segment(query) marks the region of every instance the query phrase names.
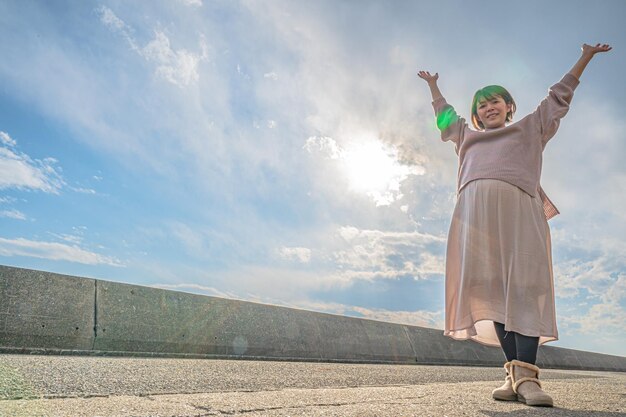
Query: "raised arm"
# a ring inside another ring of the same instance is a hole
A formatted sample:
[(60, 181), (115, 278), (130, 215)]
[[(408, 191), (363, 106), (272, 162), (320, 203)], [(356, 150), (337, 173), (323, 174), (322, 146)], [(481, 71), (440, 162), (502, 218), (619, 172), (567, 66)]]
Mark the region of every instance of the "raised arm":
[(560, 120), (568, 113), (570, 104), (575, 90), (579, 83), (579, 78), (587, 65), (595, 54), (601, 52), (606, 52), (612, 49), (608, 44), (598, 44), (594, 47), (583, 43), (582, 48), (582, 55), (569, 72), (557, 83), (550, 87), (548, 96), (544, 99), (533, 113), (531, 118), (535, 120), (539, 124), (541, 132), (543, 147), (555, 135), (560, 123)]
[(456, 145), (455, 149), (458, 155), (460, 145), (463, 140), (465, 128), (467, 127), (465, 120), (458, 115), (452, 106), (447, 103), (437, 85), (438, 73), (432, 75), (427, 71), (419, 71), (418, 76), (427, 82), (433, 99), (433, 106), (435, 111), (437, 126), (441, 133), (441, 139), (444, 141), (453, 141)]
[(438, 77), (438, 73), (435, 73), (435, 75), (431, 75), (428, 71), (419, 71), (418, 76), (423, 79), (427, 82), (430, 89), (433, 101), (443, 97), (438, 87), (437, 83)]
[(596, 44), (595, 47), (587, 44), (583, 44), (581, 48), (582, 52), (582, 55), (569, 72), (572, 75), (579, 80), (584, 70), (587, 65), (591, 60), (596, 53), (607, 52), (613, 48), (606, 44)]

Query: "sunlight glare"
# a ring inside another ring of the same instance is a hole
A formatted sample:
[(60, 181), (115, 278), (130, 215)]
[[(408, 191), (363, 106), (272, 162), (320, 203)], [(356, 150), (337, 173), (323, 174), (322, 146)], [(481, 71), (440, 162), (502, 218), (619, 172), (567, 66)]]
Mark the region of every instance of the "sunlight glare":
[(399, 163), (396, 149), (385, 145), (376, 139), (371, 139), (364, 142), (354, 143), (347, 146), (342, 155), (342, 167), (352, 190), (357, 192), (364, 193), (373, 198), (378, 206), (390, 204), (402, 197), (400, 190), (400, 183), (412, 174), (417, 175), (423, 174), (423, 168), (404, 165)]

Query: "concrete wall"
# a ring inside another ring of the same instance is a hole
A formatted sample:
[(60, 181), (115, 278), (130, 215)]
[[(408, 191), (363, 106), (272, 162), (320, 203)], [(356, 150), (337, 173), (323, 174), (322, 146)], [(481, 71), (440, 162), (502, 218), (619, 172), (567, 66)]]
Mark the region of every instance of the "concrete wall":
[[(0, 266), (0, 353), (40, 353), (171, 356), (359, 362), (483, 365), (501, 366), (505, 359), (499, 348), (487, 347), (471, 341), (456, 341), (444, 336), (440, 330), (314, 312), (262, 304), (197, 295), (113, 282), (67, 276), (45, 272)], [(560, 348), (544, 346), (539, 349), (538, 362), (539, 367), (626, 371), (626, 358)]]
[(95, 281), (91, 279), (79, 278), (50, 273), (0, 266), (0, 346), (48, 347), (59, 349), (71, 349), (88, 350), (93, 348)]

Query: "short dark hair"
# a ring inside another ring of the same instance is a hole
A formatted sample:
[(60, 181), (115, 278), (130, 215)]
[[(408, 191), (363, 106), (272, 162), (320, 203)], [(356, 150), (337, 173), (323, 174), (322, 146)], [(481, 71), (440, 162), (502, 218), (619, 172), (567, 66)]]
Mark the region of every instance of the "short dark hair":
[(511, 104), (511, 111), (508, 112), (506, 116), (506, 123), (511, 121), (516, 110), (516, 105), (510, 93), (503, 87), (496, 85), (490, 85), (478, 90), (475, 94), (472, 102), (471, 113), (471, 120), (474, 127), (479, 130), (484, 130), (484, 126), (478, 117), (477, 112), (477, 103), (482, 99), (490, 100), (495, 96), (499, 96), (504, 100), (506, 104)]

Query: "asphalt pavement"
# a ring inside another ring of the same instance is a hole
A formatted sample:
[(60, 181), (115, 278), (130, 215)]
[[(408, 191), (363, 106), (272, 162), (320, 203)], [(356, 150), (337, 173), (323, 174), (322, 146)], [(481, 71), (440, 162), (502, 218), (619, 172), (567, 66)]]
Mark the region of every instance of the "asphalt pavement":
[(360, 364), (269, 361), (192, 359), (100, 357), (13, 355), (0, 355), (0, 416), (143, 416), (360, 416), (460, 416), (519, 417), (532, 416), (605, 417), (626, 416), (626, 373), (589, 371), (543, 370), (540, 377), (544, 382), (544, 389), (554, 398), (555, 408), (530, 407), (518, 402), (502, 402), (491, 399), (491, 391), (502, 384), (505, 374), (502, 368), (448, 366)]

